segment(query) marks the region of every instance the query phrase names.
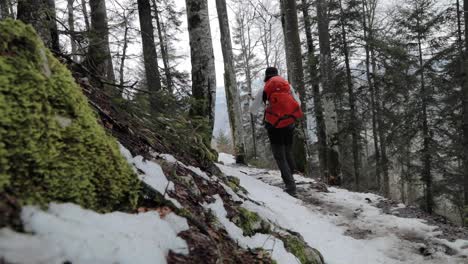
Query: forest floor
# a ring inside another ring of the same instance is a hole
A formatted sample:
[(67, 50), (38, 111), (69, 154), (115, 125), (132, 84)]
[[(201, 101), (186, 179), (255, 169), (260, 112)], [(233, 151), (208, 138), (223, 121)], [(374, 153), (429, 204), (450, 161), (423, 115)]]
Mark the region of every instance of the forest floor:
[(290, 196), (282, 191), (283, 184), (278, 171), (261, 169), (250, 167), (234, 165), (227, 155), (222, 155), (220, 161), (227, 165), (218, 165), (225, 174), (239, 178), (241, 186), (246, 189), (250, 198), (261, 203), (261, 207), (252, 204), (244, 203), (246, 207), (284, 228), (300, 233), (309, 245), (320, 250), (327, 264), (382, 263), (431, 263), (464, 264), (468, 263), (468, 230), (444, 222), (440, 218), (428, 216), (418, 209), (393, 202), (375, 194), (367, 193), (357, 193), (338, 188), (329, 187), (299, 175), (294, 175), (298, 186), (298, 194), (297, 199)]

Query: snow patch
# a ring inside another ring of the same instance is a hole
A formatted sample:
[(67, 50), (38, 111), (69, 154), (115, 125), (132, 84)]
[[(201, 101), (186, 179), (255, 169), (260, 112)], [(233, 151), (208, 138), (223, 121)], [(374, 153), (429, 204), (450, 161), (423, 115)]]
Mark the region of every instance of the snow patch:
[[(175, 199), (168, 196), (167, 191), (175, 191), (175, 187), (174, 183), (168, 180), (159, 164), (150, 160), (146, 160), (141, 156), (137, 156), (133, 157), (128, 149), (119, 144), (119, 146), (121, 153), (127, 160), (127, 162), (133, 166), (140, 180), (147, 184), (155, 190), (164, 195), (165, 199), (170, 200), (177, 208), (182, 208), (182, 205)], [(142, 175), (140, 171), (144, 172)]]
[(236, 163), (235, 158), (233, 155), (225, 153), (219, 153), (218, 158), (218, 162), (223, 163), (225, 165), (229, 165), (234, 164)]
[[(300, 233), (309, 246), (316, 248), (322, 253), (327, 264), (358, 264), (362, 263), (391, 264), (413, 263), (418, 264), (459, 264), (466, 263), (466, 259), (459, 257), (468, 250), (462, 248), (468, 241), (445, 244), (458, 249), (461, 255), (455, 256), (449, 256), (437, 251), (429, 257), (422, 256), (418, 251), (424, 238), (435, 241), (436, 227), (428, 225), (423, 220), (402, 218), (383, 213), (372, 204), (383, 198), (377, 195), (368, 193), (356, 193), (336, 188), (329, 188), (330, 193), (321, 193), (304, 185), (299, 188), (305, 188), (304, 199), (310, 199), (317, 203), (306, 203), (290, 196), (279, 188), (258, 180), (253, 176), (260, 176), (264, 181), (279, 183), (281, 179), (278, 171), (268, 171), (247, 167), (233, 167), (217, 164), (224, 174), (238, 178), (241, 186), (247, 190), (249, 199), (256, 202), (245, 201), (242, 206), (257, 213), (262, 217), (284, 228)], [(347, 234), (350, 230), (361, 231), (366, 235), (358, 239)], [(312, 181), (295, 174), (296, 182), (309, 182)], [(370, 204), (367, 199), (371, 200)]]
[(100, 214), (93, 211), (83, 209), (75, 204), (61, 204), (51, 203), (47, 211), (43, 211), (35, 206), (26, 206), (22, 208), (21, 218), (26, 231), (33, 234), (16, 233), (7, 228), (0, 229), (0, 259), (4, 258), (7, 262), (16, 263), (63, 263), (67, 261), (75, 263), (166, 263), (166, 256), (170, 250), (183, 254), (188, 254), (188, 247), (185, 241), (177, 236), (178, 233), (189, 228), (187, 220), (172, 213), (161, 219), (157, 212), (149, 212), (138, 214), (130, 214), (119, 212)]
[(272, 254), (272, 258), (279, 263), (290, 264), (296, 263), (300, 263), (298, 259), (291, 253), (287, 252), (282, 241), (270, 235), (262, 234), (256, 234), (251, 237), (245, 237), (242, 230), (227, 218), (227, 212), (224, 207), (223, 201), (219, 195), (214, 195), (215, 201), (214, 203), (208, 204), (205, 203), (203, 206), (208, 209), (211, 209), (217, 217), (219, 221), (223, 226), (226, 230), (231, 238), (237, 242), (242, 248), (249, 249), (262, 248), (268, 251)]

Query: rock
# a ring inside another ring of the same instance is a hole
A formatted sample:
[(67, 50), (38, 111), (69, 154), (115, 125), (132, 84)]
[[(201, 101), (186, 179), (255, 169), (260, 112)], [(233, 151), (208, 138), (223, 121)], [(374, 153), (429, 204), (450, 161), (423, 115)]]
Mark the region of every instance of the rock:
[(72, 202), (88, 208), (100, 211), (133, 209), (136, 205), (140, 185), (137, 177), (120, 153), (116, 140), (109, 136), (100, 125), (81, 90), (66, 67), (59, 62), (44, 45), (31, 26), (27, 26), (21, 22), (8, 19), (0, 23), (0, 192), (6, 188), (23, 204), (33, 204), (46, 205), (49, 201)]

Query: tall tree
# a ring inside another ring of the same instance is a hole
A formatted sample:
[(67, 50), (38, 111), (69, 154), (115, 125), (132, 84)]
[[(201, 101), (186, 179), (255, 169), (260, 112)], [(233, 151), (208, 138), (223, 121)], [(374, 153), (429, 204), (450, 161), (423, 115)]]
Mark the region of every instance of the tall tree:
[(307, 60), (309, 75), (312, 85), (312, 93), (314, 105), (314, 110), (316, 125), (316, 132), (318, 143), (318, 148), (320, 172), (320, 176), (323, 180), (325, 177), (325, 172), (327, 165), (327, 157), (326, 153), (327, 147), (326, 131), (325, 122), (323, 114), (323, 108), (321, 100), (321, 96), (319, 83), (318, 66), (318, 60), (315, 54), (315, 48), (312, 36), (312, 32), (311, 27), (312, 27), (308, 9), (309, 5), (306, 0), (302, 0), (302, 7), (308, 52), (307, 53)]
[[(366, 57), (365, 61), (366, 71), (366, 75), (370, 96), (370, 102), (371, 118), (373, 139), (375, 163), (375, 174), (376, 184), (379, 188), (381, 185), (381, 174), (382, 168), (379, 143), (379, 139), (377, 127), (377, 108), (375, 86), (375, 72), (371, 71), (371, 60), (375, 67), (375, 62), (373, 44), (373, 40), (372, 42), (376, 7), (377, 7), (377, 0), (362, 0), (363, 23), (363, 29), (364, 45)], [(384, 191), (384, 195), (388, 196), (388, 191)], [(384, 190), (388, 190), (388, 188), (384, 188)]]
[(196, 101), (192, 106), (192, 114), (196, 116), (208, 117), (210, 130), (212, 130), (214, 124), (216, 89), (216, 79), (213, 48), (208, 10), (207, 0), (186, 0), (186, 4), (189, 36), (191, 54), (192, 74), (192, 94)]
[(159, 69), (158, 64), (158, 60), (154, 38), (154, 29), (152, 21), (151, 8), (149, 0), (137, 0), (138, 7), (140, 26), (140, 30), (142, 39), (143, 53), (144, 64), (146, 80), (146, 85), (148, 90), (150, 94), (149, 99), (151, 111), (157, 111), (159, 103), (158, 102), (158, 93), (161, 89), (161, 83)]
[(70, 36), (71, 48), (72, 56), (73, 60), (77, 61), (77, 49), (75, 33), (75, 28), (74, 9), (74, 1), (76, 0), (67, 0), (68, 21), (68, 27)]
[(167, 44), (163, 35), (162, 24), (161, 20), (160, 22), (160, 17), (161, 13), (158, 7), (157, 1), (156, 0), (152, 0), (153, 5), (154, 9), (154, 15), (156, 22), (159, 42), (161, 55), (163, 63), (167, 89), (171, 94), (173, 91), (173, 85), (172, 76), (169, 64), (169, 58), (167, 48)]
[(11, 17), (10, 10), (10, 4), (11, 6), (10, 0), (0, 0), (0, 19), (4, 19), (8, 17)]
[(342, 0), (340, 0), (339, 3), (340, 7), (341, 29), (342, 49), (344, 56), (345, 61), (346, 77), (346, 82), (348, 90), (348, 96), (350, 111), (350, 119), (349, 126), (351, 131), (352, 143), (353, 162), (354, 174), (354, 186), (356, 190), (360, 190), (360, 172), (359, 149), (359, 135), (358, 122), (356, 112), (355, 94), (353, 84), (350, 65), (350, 57), (348, 45), (347, 35), (345, 25), (345, 15), (342, 4)]
[(464, 168), (463, 173), (464, 177), (464, 193), (465, 215), (465, 225), (468, 225), (468, 22), (468, 0), (464, 0), (464, 6), (465, 32), (465, 45), (464, 66), (464, 80), (462, 89), (463, 99), (462, 105), (463, 109), (463, 122), (462, 120), (463, 128), (463, 151), (464, 149), (463, 158), (463, 162)]
[(236, 162), (239, 163), (244, 163), (245, 155), (245, 150), (243, 140), (240, 100), (237, 84), (234, 65), (230, 31), (229, 26), (228, 14), (225, 0), (216, 0), (216, 4), (221, 34), (221, 44), (224, 62), (224, 82), (227, 99), (227, 103), (229, 119), (230, 120), (233, 142), (235, 148)]
[(323, 180), (328, 181), (330, 177), (339, 177), (339, 165), (335, 157), (337, 152), (334, 148), (337, 144), (338, 139), (337, 114), (335, 106), (335, 100), (336, 92), (334, 88), (334, 76), (332, 63), (329, 26), (329, 5), (328, 0), (316, 0), (317, 10), (318, 30), (319, 36), (320, 58), (320, 81), (322, 85), (323, 92), (322, 93), (322, 98), (324, 105), (324, 113), (327, 132), (327, 147), (328, 145), (327, 154), (327, 167), (325, 173), (326, 179)]
[(284, 34), (286, 53), (286, 58), (288, 73), (288, 77), (292, 85), (298, 92), (302, 101), (301, 107), (304, 114), (305, 112), (305, 118), (302, 119), (299, 125), (300, 131), (300, 135), (297, 139), (301, 139), (301, 142), (296, 142), (295, 147), (296, 158), (305, 156), (304, 160), (305, 164), (296, 164), (297, 168), (303, 167), (308, 174), (312, 173), (309, 165), (311, 156), (310, 149), (311, 144), (307, 130), (307, 104), (303, 68), (301, 47), (301, 43), (299, 35), (299, 31), (297, 15), (297, 8), (295, 0), (281, 0), (281, 8), (283, 16), (282, 18), (284, 29)]
[(90, 1), (91, 19), (91, 26), (89, 34), (89, 45), (87, 55), (84, 63), (90, 70), (94, 71), (99, 78), (104, 79), (109, 82), (114, 82), (115, 78), (109, 44), (109, 33), (107, 13), (106, 4), (105, 0), (94, 0)]
[(17, 5), (18, 19), (24, 22), (32, 25), (38, 33), (46, 45), (46, 46), (55, 51), (59, 51), (60, 50), (57, 26), (56, 21), (55, 0), (33, 0), (31, 1), (19, 0)]

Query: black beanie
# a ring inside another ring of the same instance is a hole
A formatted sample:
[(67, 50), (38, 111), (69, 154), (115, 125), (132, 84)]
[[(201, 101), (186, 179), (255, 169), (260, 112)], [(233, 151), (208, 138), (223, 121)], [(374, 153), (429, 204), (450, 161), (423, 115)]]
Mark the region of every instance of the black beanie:
[(278, 69), (274, 67), (267, 67), (267, 69), (265, 71), (265, 75), (264, 82), (267, 82), (270, 78), (274, 76), (278, 76)]

